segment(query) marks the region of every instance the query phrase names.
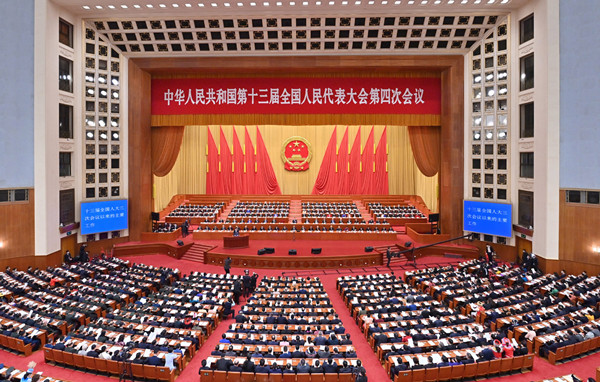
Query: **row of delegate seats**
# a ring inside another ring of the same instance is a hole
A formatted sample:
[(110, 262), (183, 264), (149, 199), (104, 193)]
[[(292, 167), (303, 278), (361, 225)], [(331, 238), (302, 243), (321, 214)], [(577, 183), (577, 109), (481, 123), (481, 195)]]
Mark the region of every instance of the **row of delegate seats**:
[(44, 351), (44, 357), (46, 362), (56, 364), (62, 366), (68, 366), (83, 371), (89, 371), (95, 373), (100, 373), (108, 375), (119, 376), (123, 375), (123, 372), (130, 373), (133, 377), (154, 380), (174, 382), (175, 378), (175, 372), (164, 366), (158, 366), (138, 364), (114, 360), (107, 360), (99, 358), (85, 356), (64, 351), (46, 348)]
[(225, 202), (219, 202), (214, 204), (181, 204), (168, 214), (169, 217), (202, 217), (214, 219), (221, 212), (225, 206)]
[(39, 382), (60, 382), (63, 380), (52, 378), (53, 377), (44, 376), (42, 372), (36, 372), (31, 368), (27, 370), (21, 370), (12, 366), (5, 365), (4, 363), (0, 363), (0, 380), (5, 381), (16, 381), (18, 382), (28, 380), (26, 381)]
[(378, 202), (374, 202), (372, 203), (368, 203), (369, 212), (378, 220), (386, 219), (391, 218), (425, 218), (425, 215), (419, 210), (416, 207), (408, 205), (385, 205)]
[(354, 375), (351, 373), (327, 374), (311, 374), (307, 373), (301, 374), (286, 373), (278, 374), (256, 373), (229, 371), (223, 371), (204, 369), (199, 370), (200, 382), (227, 382), (232, 381), (241, 382), (354, 382)]

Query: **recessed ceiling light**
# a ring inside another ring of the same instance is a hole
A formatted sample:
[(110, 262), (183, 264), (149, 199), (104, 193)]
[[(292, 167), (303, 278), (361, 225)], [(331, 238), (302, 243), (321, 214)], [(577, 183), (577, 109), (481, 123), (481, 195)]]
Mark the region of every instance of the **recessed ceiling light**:
[(226, 7), (230, 7), (231, 4), (227, 2), (226, 1), (223, 5)]
[(204, 7), (205, 5), (202, 3), (198, 3), (199, 8), (200, 7)]
[(133, 7), (137, 9), (141, 8), (141, 6), (137, 4), (133, 5)]
[(172, 7), (177, 8), (180, 6), (177, 4), (172, 4)]
[(488, 4), (491, 4), (495, 3), (495, 0), (488, 0)]
[(342, 1), (342, 5), (348, 5), (348, 1)]
[(335, 1), (329, 1), (328, 5), (329, 4), (330, 5), (334, 5), (335, 3)]
[(308, 1), (303, 1), (302, 5), (305, 6), (309, 5), (308, 4)]
[(389, 3), (387, 2), (389, 1), (386, 0), (382, 1), (381, 5), (382, 3), (382, 5), (386, 5)]
[(104, 8), (100, 5), (99, 5), (94, 6), (98, 9), (102, 9)]
[(256, 3), (255, 2), (251, 2), (250, 5), (252, 6), (256, 6)]
[(358, 0), (356, 2), (355, 0), (355, 5), (359, 5), (362, 3), (360, 2), (362, 1)]
[(426, 5), (428, 2), (428, 0), (423, 0), (422, 2), (421, 0), (421, 5)]
[(437, 0), (433, 3), (435, 4), (436, 4), (436, 5), (441, 3), (441, 0)]
[(408, 3), (409, 5), (413, 5), (414, 4), (414, 0), (409, 0)]
[(481, 0), (475, 0), (474, 3), (475, 4), (480, 4), (481, 2)]
[(291, 5), (289, 6), (294, 6), (295, 4), (294, 0), (293, 2), (292, 0), (289, 4)]
[(153, 8), (153, 5), (151, 4), (147, 4), (145, 5), (149, 8)]
[(211, 3), (212, 8), (213, 7), (217, 7), (219, 5), (216, 3)]
[(128, 7), (128, 6), (124, 4), (120, 6), (122, 7), (120, 8), (127, 9)]
[(277, 6), (282, 6), (282, 2), (279, 1), (277, 2), (276, 3)]
[(270, 5), (269, 2), (263, 2), (263, 6), (269, 7), (268, 6)]
[(373, 5), (374, 3), (374, 1), (372, 0), (368, 2), (369, 5)]
[(501, 3), (504, 4), (508, 3), (510, 1), (508, 0), (502, 0)]
[(90, 10), (90, 6), (85, 5), (81, 7), (84, 9), (89, 10)]
[(166, 5), (164, 4), (159, 4), (159, 7), (162, 8), (166, 8)]
[(452, 0), (449, 0), (448, 3), (448, 4), (452, 4), (456, 1)]
[(401, 3), (401, 1), (399, 0), (397, 0), (393, 3), (396, 5), (402, 4)]
[(239, 2), (237, 4), (238, 7), (243, 7), (243, 3)]
[(192, 4), (188, 3), (187, 4), (186, 2), (185, 7), (191, 8), (192, 6)]
[(113, 5), (108, 5), (108, 8), (111, 9), (115, 9), (115, 6)]
[(315, 4), (319, 6), (320, 5), (323, 3), (320, 1), (316, 1), (316, 3)]
[(469, 1), (467, 0), (462, 0), (461, 3), (461, 4), (465, 4)]

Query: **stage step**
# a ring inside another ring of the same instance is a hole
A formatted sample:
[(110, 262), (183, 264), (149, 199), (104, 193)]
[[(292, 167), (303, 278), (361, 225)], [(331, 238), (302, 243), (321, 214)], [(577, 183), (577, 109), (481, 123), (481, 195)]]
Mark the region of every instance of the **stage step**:
[(204, 256), (206, 251), (211, 249), (214, 247), (196, 243), (182, 256), (182, 258), (180, 259), (197, 262), (204, 263)]
[(365, 221), (365, 222), (369, 222), (370, 220), (374, 220), (374, 219), (368, 210), (366, 206), (365, 207), (361, 200), (353, 200), (353, 202), (357, 207), (362, 216)]
[(291, 223), (294, 219), (298, 222), (302, 222), (302, 210), (301, 201), (297, 199), (291, 199), (290, 202), (289, 218), (288, 222)]
[(217, 215), (217, 221), (221, 220), (221, 218), (224, 222), (228, 217), (228, 216), (232, 209), (236, 206), (239, 201), (240, 200), (231, 200), (230, 202), (224, 209), (218, 217)]

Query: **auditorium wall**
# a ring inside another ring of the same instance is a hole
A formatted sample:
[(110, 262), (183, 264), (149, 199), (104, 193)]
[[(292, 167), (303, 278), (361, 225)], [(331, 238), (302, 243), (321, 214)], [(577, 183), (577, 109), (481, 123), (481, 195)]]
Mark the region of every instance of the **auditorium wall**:
[[(259, 127), (282, 193), (295, 195), (311, 194), (329, 141), (336, 126), (328, 125), (288, 126), (267, 125)], [(166, 206), (174, 194), (203, 194), (206, 190), (206, 160), (207, 126), (187, 126), (185, 130), (181, 150), (173, 168), (170, 173), (163, 177), (154, 177), (154, 199), (155, 210), (160, 210)], [(414, 159), (406, 126), (387, 126), (389, 193), (399, 195), (420, 195), (432, 211), (438, 211), (438, 176), (426, 177), (419, 170)], [(281, 154), (282, 147), (286, 140), (294, 135), (305, 138), (311, 144), (313, 156), (308, 171), (297, 172), (285, 170)], [(364, 147), (372, 127), (374, 132), (374, 143), (377, 147), (386, 125), (364, 126), (350, 125), (348, 129), (348, 141), (349, 151), (360, 128), (361, 146)], [(234, 126), (221, 126), (231, 151)], [(220, 140), (220, 126), (209, 126), (218, 148)], [(337, 147), (339, 148), (347, 126), (337, 126)], [(243, 147), (245, 132), (244, 126), (235, 126), (235, 130)], [(256, 126), (248, 126), (248, 131), (255, 148), (256, 146)], [(363, 171), (372, 171), (372, 168), (363, 168)]]

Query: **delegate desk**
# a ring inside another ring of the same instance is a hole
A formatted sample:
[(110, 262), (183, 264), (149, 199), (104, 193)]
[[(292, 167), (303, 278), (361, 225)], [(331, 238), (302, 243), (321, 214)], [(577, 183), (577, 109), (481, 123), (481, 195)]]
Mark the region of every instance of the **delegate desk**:
[(242, 235), (238, 236), (224, 236), (223, 239), (223, 247), (226, 248), (245, 248), (249, 247), (249, 235)]

